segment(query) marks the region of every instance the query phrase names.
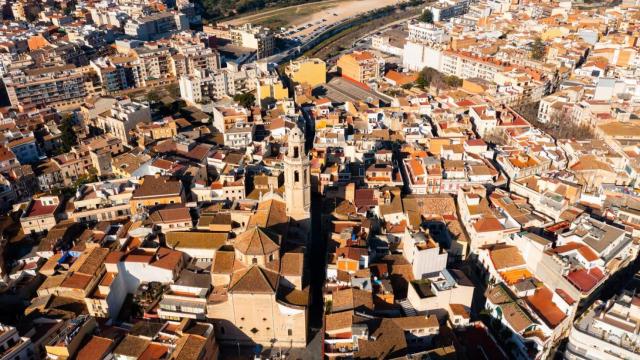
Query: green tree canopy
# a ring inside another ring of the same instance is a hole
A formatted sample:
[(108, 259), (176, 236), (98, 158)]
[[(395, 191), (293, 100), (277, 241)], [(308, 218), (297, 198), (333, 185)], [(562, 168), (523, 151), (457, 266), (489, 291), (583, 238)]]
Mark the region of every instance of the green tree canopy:
[(59, 128), (61, 132), (61, 138), (60, 136), (61, 146), (56, 151), (61, 154), (69, 152), (73, 146), (77, 145), (77, 136), (73, 128), (74, 124), (72, 115), (68, 114), (63, 117), (63, 118)]
[(250, 108), (254, 106), (255, 104), (255, 97), (253, 93), (239, 93), (241, 94), (237, 94), (233, 97), (234, 101), (238, 102), (240, 105), (246, 108)]
[(537, 37), (531, 45), (531, 57), (536, 60), (541, 60), (545, 57), (546, 53), (546, 46), (544, 42), (543, 42), (541, 38)]
[(433, 13), (430, 11), (432, 10), (425, 10), (421, 15), (419, 18), (419, 21), (428, 23), (433, 24)]

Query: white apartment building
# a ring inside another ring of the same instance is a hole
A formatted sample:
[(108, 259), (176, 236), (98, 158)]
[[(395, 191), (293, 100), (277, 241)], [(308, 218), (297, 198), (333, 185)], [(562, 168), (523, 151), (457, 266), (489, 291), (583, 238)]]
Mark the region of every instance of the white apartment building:
[(37, 358), (33, 344), (29, 337), (21, 337), (15, 327), (6, 325), (0, 324), (0, 358), (10, 360), (31, 360)]
[(597, 360), (638, 359), (640, 350), (640, 335), (639, 331), (640, 321), (640, 297), (626, 290), (624, 293), (610, 300), (604, 304), (597, 302), (580, 318), (574, 324), (569, 334), (567, 348), (563, 357), (568, 360)]
[(431, 45), (418, 41), (409, 40), (405, 43), (402, 56), (404, 68), (413, 71), (417, 71), (421, 70), (425, 67), (431, 67), (437, 70), (440, 70), (442, 61), (442, 50), (436, 45)]
[(188, 29), (188, 20), (186, 15), (181, 13), (167, 12), (161, 12), (138, 18), (131, 19), (124, 25), (124, 31), (126, 35), (133, 37), (137, 39), (147, 41), (157, 39), (167, 35), (175, 31), (179, 31)]
[(122, 99), (115, 103), (111, 108), (107, 114), (98, 115), (95, 121), (95, 125), (106, 133), (110, 133), (121, 140), (126, 145), (129, 141), (129, 131), (135, 128), (138, 123), (147, 122), (151, 122), (151, 114), (149, 106), (147, 104), (135, 102), (128, 99)]
[(448, 41), (449, 37), (444, 27), (439, 26), (432, 24), (424, 22), (413, 21), (408, 23), (408, 28), (409, 34), (408, 38), (413, 41), (420, 41), (434, 43), (442, 43)]
[(427, 234), (420, 232), (406, 236), (402, 242), (403, 246), (403, 254), (412, 267), (414, 278), (420, 279), (423, 275), (443, 271), (446, 267), (448, 255), (447, 252), (440, 248), (438, 244)]

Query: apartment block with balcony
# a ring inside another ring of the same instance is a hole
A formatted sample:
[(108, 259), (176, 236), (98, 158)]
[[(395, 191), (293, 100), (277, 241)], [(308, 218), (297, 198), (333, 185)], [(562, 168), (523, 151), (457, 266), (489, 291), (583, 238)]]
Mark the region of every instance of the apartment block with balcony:
[(211, 276), (207, 273), (198, 272), (188, 269), (183, 269), (178, 278), (170, 287), (169, 291), (164, 294), (159, 304), (158, 314), (160, 318), (172, 320), (179, 320), (183, 318), (199, 319), (201, 320), (206, 318), (207, 306), (207, 297), (211, 288)]
[(345, 54), (340, 57), (337, 62), (337, 66), (340, 72), (341, 76), (354, 81), (365, 84), (370, 81), (379, 79), (381, 75), (381, 67), (383, 69), (384, 61), (372, 53), (367, 51), (353, 51), (355, 52)]
[(62, 358), (67, 359), (75, 356), (85, 338), (93, 332), (97, 325), (95, 318), (87, 315), (80, 315), (78, 317), (68, 320), (60, 332), (45, 344), (46, 353), (48, 358), (60, 359)]
[(256, 26), (248, 23), (242, 26), (229, 29), (230, 31), (231, 41), (236, 45), (251, 49), (256, 50), (256, 55), (259, 60), (274, 54), (275, 46), (275, 38), (270, 29), (260, 26)]
[(129, 202), (137, 185), (127, 179), (117, 179), (108, 181), (86, 184), (81, 186), (76, 192), (75, 196), (70, 200), (71, 210), (67, 212), (69, 218), (80, 222), (110, 220), (127, 217), (131, 215)]
[(9, 100), (12, 106), (33, 107), (42, 107), (51, 106), (62, 109), (80, 107), (86, 98), (95, 94), (100, 90), (100, 82), (95, 73), (88, 67), (77, 68), (71, 64), (62, 66), (31, 69), (22, 71), (18, 70), (11, 72), (5, 78), (3, 82)]
[(584, 315), (575, 322), (569, 334), (567, 349), (564, 355), (564, 359), (571, 360), (601, 360), (632, 359), (637, 358), (640, 351), (640, 335), (639, 331), (640, 321), (640, 297), (631, 291), (626, 291), (604, 303), (599, 301), (586, 311)]
[(100, 318), (109, 318), (113, 319), (117, 318), (127, 295), (126, 285), (124, 280), (124, 276), (116, 272), (105, 272), (100, 280), (95, 287), (84, 299), (88, 311), (90, 315)]
[(0, 324), (0, 359), (23, 360), (33, 360), (37, 359), (36, 352), (30, 338), (26, 337), (21, 337), (15, 327), (6, 325)]
[(138, 123), (147, 123), (151, 121), (151, 112), (149, 106), (144, 103), (135, 102), (128, 99), (122, 99), (115, 103), (108, 112), (98, 115), (95, 121), (95, 126), (105, 132), (113, 135), (122, 141), (123, 144), (128, 144), (131, 137), (130, 131), (134, 129)]
[(125, 34), (139, 40), (147, 41), (159, 39), (172, 33), (172, 32), (184, 30), (188, 28), (188, 20), (185, 14), (174, 12), (159, 12), (142, 17), (128, 20), (124, 27)]

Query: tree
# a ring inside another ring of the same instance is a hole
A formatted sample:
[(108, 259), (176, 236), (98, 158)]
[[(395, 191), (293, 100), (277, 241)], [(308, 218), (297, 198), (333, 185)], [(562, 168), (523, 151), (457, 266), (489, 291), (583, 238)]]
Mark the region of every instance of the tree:
[(458, 87), (462, 86), (463, 80), (454, 75), (445, 76), (437, 70), (429, 67), (424, 67), (420, 72), (416, 81), (416, 85), (421, 88), (431, 87), (440, 88), (454, 87)]
[(167, 90), (170, 96), (174, 98), (179, 98), (180, 96), (180, 88), (178, 83), (173, 83), (167, 86)]
[(73, 129), (73, 119), (72, 115), (68, 114), (64, 116), (60, 126), (61, 135), (60, 139), (62, 145), (56, 151), (61, 154), (69, 152), (73, 146), (77, 145), (77, 137)]
[(463, 80), (454, 75), (449, 75), (451, 76), (445, 76), (443, 80), (445, 84), (451, 87), (458, 87), (462, 86), (463, 82)]
[(551, 115), (546, 123), (538, 120), (538, 114), (539, 102), (532, 103), (521, 103), (514, 106), (513, 109), (533, 125), (550, 135), (556, 139), (568, 139), (585, 140), (594, 138), (593, 131), (589, 126), (575, 123), (571, 118), (569, 111), (562, 109), (555, 110)]
[(233, 97), (234, 101), (238, 102), (240, 105), (246, 108), (250, 108), (254, 106), (255, 104), (255, 97), (253, 93), (239, 93), (241, 94), (237, 94)]
[(425, 10), (421, 15), (419, 18), (419, 21), (431, 24), (433, 24), (433, 13), (430, 11), (432, 10)]
[(437, 70), (430, 67), (424, 67), (420, 72), (416, 81), (416, 85), (421, 88), (424, 88), (429, 87), (434, 79), (441, 76), (439, 72)]
[(146, 98), (149, 102), (154, 103), (159, 101), (160, 99), (160, 95), (154, 90), (152, 90), (148, 92)]
[(546, 54), (546, 46), (544, 42), (543, 42), (541, 38), (537, 37), (531, 45), (531, 55), (532, 59), (537, 60), (543, 60)]

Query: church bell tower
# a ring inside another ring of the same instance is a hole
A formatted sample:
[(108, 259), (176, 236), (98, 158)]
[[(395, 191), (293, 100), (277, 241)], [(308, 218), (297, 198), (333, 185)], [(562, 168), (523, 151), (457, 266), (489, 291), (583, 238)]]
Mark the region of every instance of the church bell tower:
[(310, 164), (308, 156), (305, 150), (305, 137), (303, 131), (296, 126), (290, 132), (288, 136), (288, 148), (284, 160), (285, 192), (286, 211), (289, 216), (307, 232), (310, 231), (310, 208), (311, 204), (310, 185)]

